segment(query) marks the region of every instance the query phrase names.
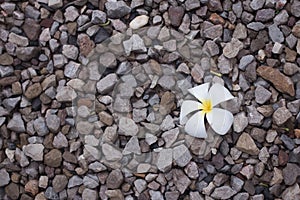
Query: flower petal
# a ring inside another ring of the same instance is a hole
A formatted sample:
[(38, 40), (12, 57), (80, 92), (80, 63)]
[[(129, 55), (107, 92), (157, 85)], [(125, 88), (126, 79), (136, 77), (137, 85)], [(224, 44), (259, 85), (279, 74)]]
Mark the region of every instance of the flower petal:
[(204, 116), (206, 116), (202, 114), (200, 110), (199, 112), (196, 112), (187, 122), (185, 126), (185, 132), (194, 137), (201, 138), (206, 138), (207, 136), (204, 121)]
[(183, 121), (187, 115), (194, 111), (199, 110), (202, 106), (203, 105), (199, 102), (190, 100), (186, 100), (185, 102), (184, 100), (181, 106), (180, 117), (180, 123), (181, 125)]
[(234, 118), (232, 113), (226, 110), (219, 108), (213, 108), (211, 112), (207, 114), (207, 119), (210, 125), (215, 132), (221, 135), (223, 135), (227, 133), (231, 126), (233, 122)]
[(207, 99), (209, 97), (208, 93), (209, 83), (204, 83), (206, 84), (202, 84), (198, 86), (188, 89), (188, 92), (192, 94), (194, 96), (200, 101), (203, 101), (203, 99)]
[(209, 91), (210, 99), (212, 100), (213, 106), (213, 107), (218, 104), (220, 103), (234, 98), (228, 90), (223, 86), (220, 84), (216, 83), (214, 84), (213, 84)]

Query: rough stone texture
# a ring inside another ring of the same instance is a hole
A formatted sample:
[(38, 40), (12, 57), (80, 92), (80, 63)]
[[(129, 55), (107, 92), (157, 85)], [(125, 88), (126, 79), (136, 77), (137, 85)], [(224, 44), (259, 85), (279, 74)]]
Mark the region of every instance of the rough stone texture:
[(247, 133), (243, 133), (239, 138), (237, 142), (236, 147), (240, 150), (251, 155), (257, 155), (259, 154), (259, 150), (254, 142), (254, 141), (251, 136)]
[(275, 87), (275, 88), (281, 92), (286, 93), (294, 97), (295, 93), (294, 85), (291, 79), (283, 74), (277, 69), (272, 68), (272, 67), (265, 66), (261, 66), (257, 68), (257, 73), (265, 79), (271, 82)]

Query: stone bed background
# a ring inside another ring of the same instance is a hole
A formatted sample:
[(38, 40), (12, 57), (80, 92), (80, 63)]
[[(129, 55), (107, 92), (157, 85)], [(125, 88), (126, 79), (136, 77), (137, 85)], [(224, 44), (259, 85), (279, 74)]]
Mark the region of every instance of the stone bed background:
[[(230, 1), (208, 0), (153, 1), (149, 0), (117, 1), (78, 0), (70, 2), (58, 0), (21, 1), (0, 1), (0, 93), (0, 199), (178, 199), (300, 199), (300, 193), (298, 175), (300, 175), (299, 158), (300, 131), (299, 127), (300, 87), (299, 80), (300, 26), (297, 22), (300, 16), (300, 2), (279, 0)], [(234, 114), (234, 122), (231, 130), (224, 136), (217, 135), (210, 128), (206, 140), (194, 138), (184, 133), (183, 126), (178, 122), (182, 100), (194, 98), (187, 93), (187, 89), (205, 82), (216, 82), (224, 85), (236, 98), (220, 105)]]

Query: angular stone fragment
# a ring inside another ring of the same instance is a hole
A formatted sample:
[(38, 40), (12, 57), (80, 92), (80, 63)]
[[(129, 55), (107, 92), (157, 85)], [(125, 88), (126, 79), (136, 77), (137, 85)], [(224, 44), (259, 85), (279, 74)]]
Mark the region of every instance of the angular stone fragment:
[(171, 6), (168, 11), (169, 17), (172, 25), (176, 27), (180, 26), (182, 19), (184, 15), (184, 8), (182, 6), (178, 6), (174, 7), (175, 6)]
[(295, 91), (293, 81), (288, 77), (283, 74), (277, 69), (267, 66), (261, 66), (257, 68), (257, 72), (260, 76), (269, 81), (275, 86), (275, 88), (281, 92), (294, 96), (295, 95)]
[(62, 159), (62, 154), (59, 150), (55, 149), (52, 149), (51, 151), (46, 154), (45, 155), (44, 159), (44, 163), (50, 167), (59, 167), (61, 165)]
[(24, 146), (23, 147), (23, 151), (25, 154), (25, 155), (30, 157), (35, 161), (43, 161), (43, 154), (44, 146), (41, 144), (29, 144)]
[(178, 169), (174, 169), (173, 172), (173, 180), (176, 187), (178, 191), (182, 194), (183, 194), (191, 183), (191, 180), (186, 176), (182, 170)]
[(192, 157), (188, 148), (183, 144), (182, 145), (176, 146), (173, 150), (173, 158), (178, 166), (180, 167), (184, 167), (189, 163), (192, 158)]
[(138, 128), (138, 127), (135, 122), (131, 119), (126, 117), (122, 117), (121, 119), (120, 117), (119, 124), (119, 131), (118, 129), (119, 134), (127, 136), (133, 136), (137, 135), (139, 129)]
[(131, 12), (131, 8), (129, 6), (128, 7), (124, 1), (120, 1), (112, 2), (114, 1), (109, 1), (105, 3), (105, 6), (107, 10), (107, 14), (109, 18), (118, 19), (116, 18), (121, 18), (130, 13)]
[(211, 195), (211, 197), (215, 198), (216, 199), (229, 199), (234, 195), (237, 193), (237, 192), (232, 189), (231, 187), (227, 186), (221, 186), (223, 187), (219, 187), (215, 189)]
[(171, 170), (172, 162), (172, 158), (173, 150), (171, 149), (163, 149), (159, 152), (158, 156), (157, 165), (157, 167), (160, 171), (165, 172), (169, 170), (170, 168)]
[(60, 88), (57, 93), (56, 96), (57, 101), (62, 102), (70, 102), (74, 100), (77, 96), (76, 91), (75, 93), (74, 89), (69, 86), (64, 86)]
[(259, 154), (259, 150), (256, 145), (254, 141), (251, 136), (247, 133), (244, 132), (239, 138), (236, 145), (236, 148), (243, 152), (247, 153), (251, 155), (257, 155)]
[(25, 132), (25, 128), (23, 120), (20, 114), (19, 113), (15, 113), (14, 112), (13, 117), (9, 122), (7, 126), (7, 128), (11, 130), (19, 133), (21, 132)]
[(243, 43), (237, 39), (236, 38), (232, 38), (231, 42), (227, 43), (224, 48), (223, 51), (224, 56), (225, 56), (230, 59), (231, 58), (233, 58), (237, 56), (239, 52), (243, 47)]
[(97, 83), (96, 88), (97, 86), (97, 91), (101, 94), (105, 94), (111, 91), (112, 91), (112, 90), (117, 82), (118, 82), (119, 78), (118, 77), (115, 73), (111, 73), (113, 74), (108, 74), (108, 75), (104, 77), (98, 82)]
[(0, 183), (0, 187), (2, 187), (8, 184), (10, 180), (10, 177), (7, 171), (5, 171), (7, 170), (3, 168), (1, 169), (0, 170), (0, 181), (1, 179)]
[(292, 115), (290, 111), (285, 107), (281, 107), (277, 109), (273, 114), (273, 121), (279, 126), (283, 125), (288, 119), (292, 117)]

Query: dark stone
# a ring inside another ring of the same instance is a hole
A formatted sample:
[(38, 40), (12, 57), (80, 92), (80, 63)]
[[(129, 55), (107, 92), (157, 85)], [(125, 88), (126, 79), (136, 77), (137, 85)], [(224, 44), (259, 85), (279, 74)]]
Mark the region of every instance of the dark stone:
[(107, 31), (107, 30), (101, 27), (100, 27), (96, 34), (94, 38), (94, 42), (96, 43), (100, 43), (104, 41), (110, 37), (110, 35)]

